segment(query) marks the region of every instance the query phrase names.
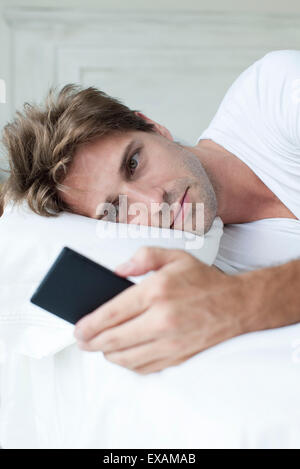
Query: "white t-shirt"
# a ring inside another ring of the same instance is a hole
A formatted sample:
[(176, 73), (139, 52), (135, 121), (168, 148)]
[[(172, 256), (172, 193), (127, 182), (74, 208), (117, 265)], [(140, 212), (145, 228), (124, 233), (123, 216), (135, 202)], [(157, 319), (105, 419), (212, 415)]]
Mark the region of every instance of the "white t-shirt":
[(222, 146), (242, 160), (289, 209), (299, 219), (268, 219), (250, 223), (226, 225), (217, 262), (219, 266), (229, 265), (232, 272), (243, 271), (280, 263), (296, 258), (300, 258), (300, 87), (300, 51), (292, 51), (286, 50), (269, 53), (249, 67), (240, 75), (227, 92), (214, 118), (207, 129), (202, 133), (197, 142), (203, 139), (209, 139)]

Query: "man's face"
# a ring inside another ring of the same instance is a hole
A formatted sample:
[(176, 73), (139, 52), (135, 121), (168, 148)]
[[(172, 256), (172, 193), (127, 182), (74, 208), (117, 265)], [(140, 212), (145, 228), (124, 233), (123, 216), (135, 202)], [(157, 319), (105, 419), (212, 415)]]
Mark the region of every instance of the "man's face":
[[(197, 212), (200, 208), (200, 204), (204, 203), (206, 231), (209, 227), (215, 215), (212, 208), (214, 195), (213, 189), (197, 156), (187, 149), (158, 133), (150, 133), (139, 131), (134, 131), (105, 136), (94, 142), (78, 148), (71, 166), (63, 183), (69, 189), (59, 194), (75, 213), (90, 217), (126, 223), (135, 223), (196, 232), (203, 231), (203, 216), (200, 227)], [(168, 216), (166, 208), (172, 206)], [(109, 202), (113, 210), (107, 210)], [(121, 198), (121, 207), (119, 196), (126, 196)]]

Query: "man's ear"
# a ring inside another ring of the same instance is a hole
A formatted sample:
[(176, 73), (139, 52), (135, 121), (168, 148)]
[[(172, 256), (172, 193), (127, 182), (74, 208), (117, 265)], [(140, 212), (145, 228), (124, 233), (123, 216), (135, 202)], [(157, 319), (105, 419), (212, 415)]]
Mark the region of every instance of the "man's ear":
[(147, 122), (153, 124), (155, 127), (156, 132), (168, 139), (172, 141), (174, 140), (171, 134), (167, 128), (163, 126), (152, 120), (142, 113), (140, 112), (135, 112), (136, 115), (140, 117)]

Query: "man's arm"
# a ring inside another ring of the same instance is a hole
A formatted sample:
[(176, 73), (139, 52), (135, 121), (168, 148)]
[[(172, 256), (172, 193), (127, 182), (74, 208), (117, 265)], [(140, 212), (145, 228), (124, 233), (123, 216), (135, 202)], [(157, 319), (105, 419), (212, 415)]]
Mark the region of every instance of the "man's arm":
[(157, 271), (139, 284), (129, 288), (78, 322), (75, 332), (79, 345), (83, 350), (102, 351), (108, 360), (143, 374), (158, 371), (180, 363), (192, 356), (210, 347), (233, 337), (249, 332), (289, 325), (300, 321), (300, 261), (296, 261), (280, 266), (234, 276), (225, 275), (213, 267), (208, 267), (184, 251), (155, 248), (141, 248), (130, 261), (117, 269), (117, 273), (126, 276), (140, 275), (153, 270)]
[(300, 321), (300, 260), (296, 260), (286, 264), (274, 267), (259, 270), (244, 274), (238, 276), (241, 281), (243, 294), (242, 295), (242, 301), (246, 306), (245, 316), (243, 320), (242, 328), (244, 332), (249, 332), (253, 331), (280, 327), (296, 323)]

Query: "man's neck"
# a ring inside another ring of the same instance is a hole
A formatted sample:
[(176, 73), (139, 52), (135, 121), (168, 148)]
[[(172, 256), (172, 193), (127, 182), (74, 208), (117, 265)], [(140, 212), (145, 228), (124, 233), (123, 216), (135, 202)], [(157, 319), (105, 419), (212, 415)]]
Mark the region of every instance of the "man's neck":
[(290, 218), (297, 218), (282, 203), (275, 195), (258, 177), (251, 169), (236, 156), (211, 140), (202, 140), (194, 147), (188, 148), (198, 156), (212, 183), (216, 193), (218, 204), (218, 216), (220, 216), (225, 224), (232, 223), (242, 223), (249, 222), (265, 218), (277, 218), (281, 217)]

